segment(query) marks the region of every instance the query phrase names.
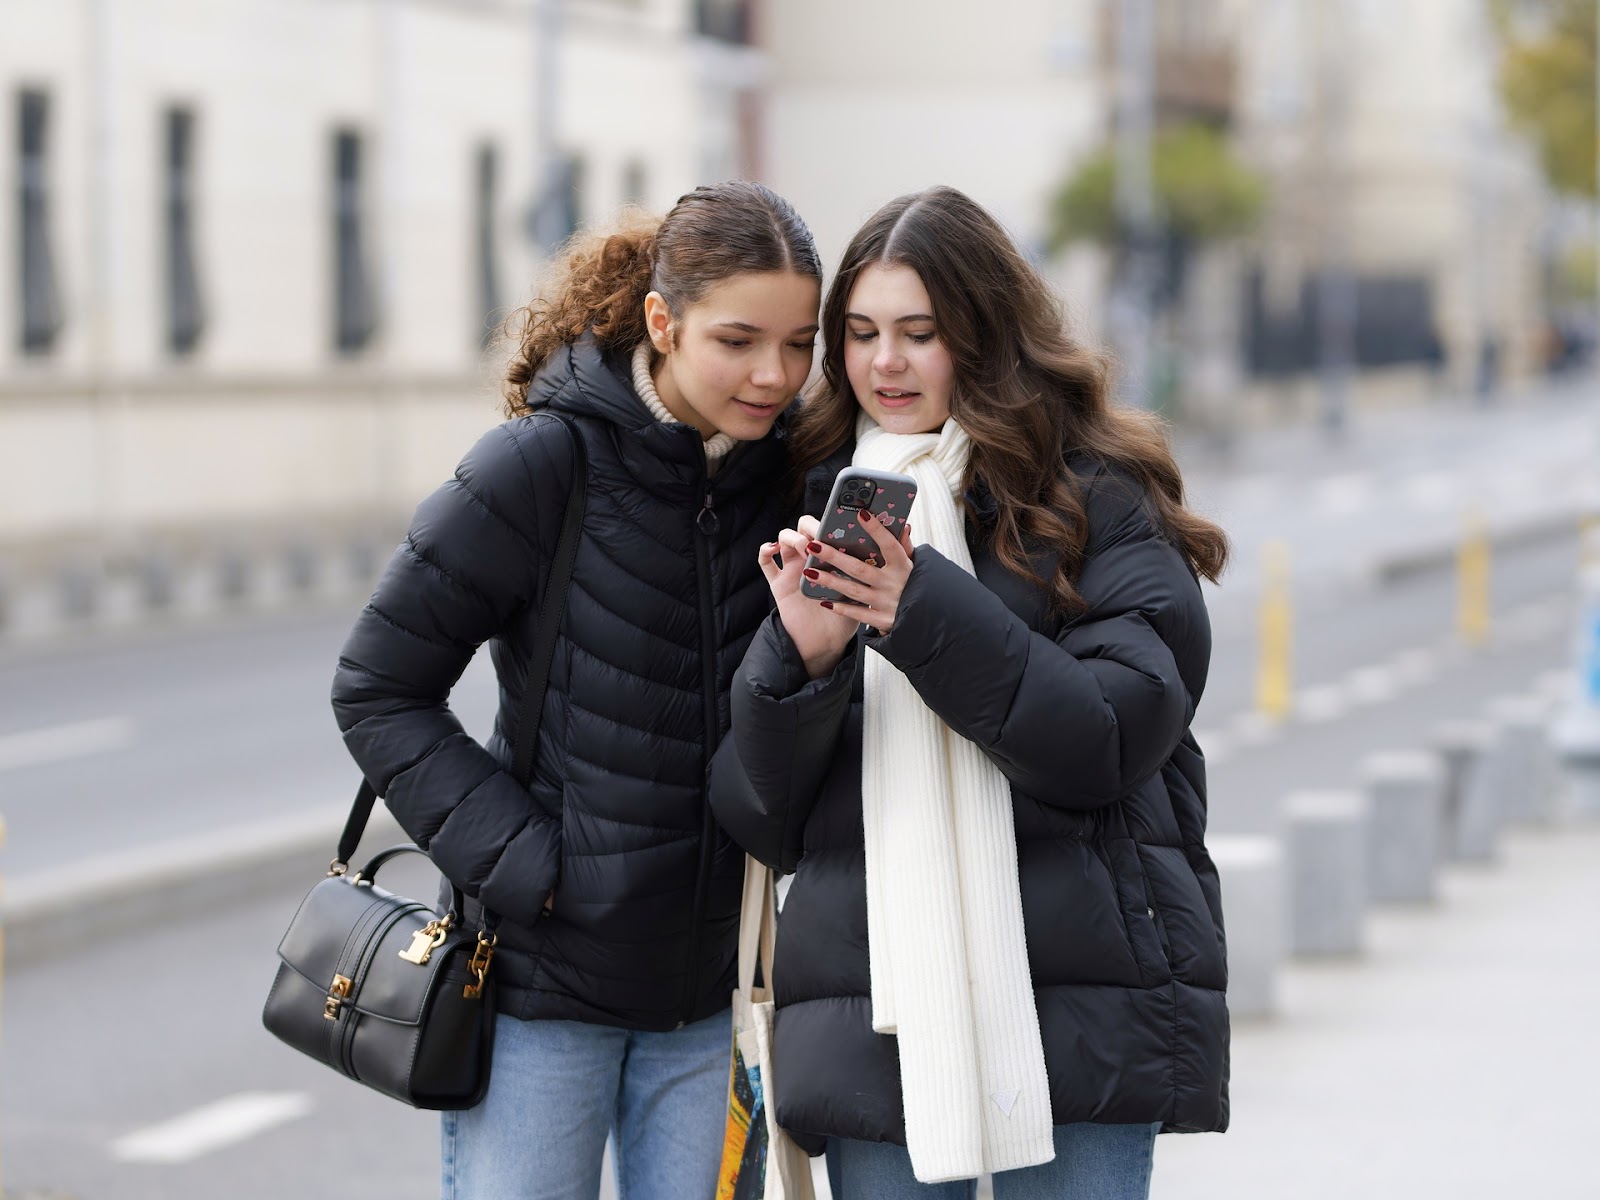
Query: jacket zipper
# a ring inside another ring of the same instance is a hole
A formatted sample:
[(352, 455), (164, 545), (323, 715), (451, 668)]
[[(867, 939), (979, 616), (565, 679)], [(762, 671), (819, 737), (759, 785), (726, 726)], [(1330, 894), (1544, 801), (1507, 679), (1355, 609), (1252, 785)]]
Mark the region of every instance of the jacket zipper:
[[(703, 775), (703, 797), (709, 786), (709, 773), (718, 735), (714, 617), (711, 601), (710, 539), (721, 525), (714, 508), (714, 499), (707, 474), (703, 479), (704, 497), (702, 507), (695, 517), (695, 549), (701, 634), (702, 679), (705, 723), (705, 741)], [(711, 863), (713, 835), (713, 819), (707, 799), (703, 805), (700, 851), (692, 910), (687, 969), (682, 1014), (677, 1027), (682, 1028), (693, 1015), (702, 911)]]

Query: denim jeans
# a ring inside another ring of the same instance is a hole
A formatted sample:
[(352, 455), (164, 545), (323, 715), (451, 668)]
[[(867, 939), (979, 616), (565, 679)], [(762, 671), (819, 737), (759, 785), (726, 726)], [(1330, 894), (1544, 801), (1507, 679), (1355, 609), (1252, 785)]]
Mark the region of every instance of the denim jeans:
[[(996, 1174), (993, 1179), (994, 1200), (1148, 1200), (1155, 1139), (1160, 1124), (1112, 1125), (1080, 1123), (1054, 1127), (1055, 1159), (1046, 1164)], [(916, 1182), (907, 1149), (894, 1144), (832, 1139), (826, 1144), (830, 1177), (839, 1181), (834, 1200), (974, 1200), (977, 1180), (926, 1185)]]
[(673, 1200), (714, 1196), (725, 1126), (732, 1037), (731, 1013), (726, 1012), (671, 1032), (637, 1032), (569, 1021), (522, 1021), (502, 1015), (497, 1022), (490, 1087), (484, 1100), (472, 1109), (442, 1114), (441, 1200), (594, 1200), (598, 1196), (606, 1139), (611, 1136), (618, 1200)]

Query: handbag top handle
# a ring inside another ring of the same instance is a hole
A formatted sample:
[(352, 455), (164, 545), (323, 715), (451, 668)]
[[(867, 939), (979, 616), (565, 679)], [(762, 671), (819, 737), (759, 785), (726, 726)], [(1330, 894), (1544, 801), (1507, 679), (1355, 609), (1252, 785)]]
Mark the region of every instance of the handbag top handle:
[[(513, 753), (513, 776), (526, 787), (531, 782), (544, 700), (555, 647), (563, 620), (586, 502), (586, 456), (581, 434), (564, 418), (551, 412), (546, 415), (566, 426), (573, 443), (573, 476), (564, 518), (530, 648), (530, 668), (519, 714)], [(368, 781), (363, 777), (328, 873), (335, 876), (344, 873), (366, 826), (378, 794)], [(485, 920), (491, 927), (499, 922), (485, 910)]]
[(773, 959), (775, 950), (776, 900), (772, 870), (747, 853), (739, 934), (738, 957), (738, 988), (746, 994), (752, 994), (754, 987), (754, 975), (758, 952), (764, 989), (770, 994), (773, 983)]

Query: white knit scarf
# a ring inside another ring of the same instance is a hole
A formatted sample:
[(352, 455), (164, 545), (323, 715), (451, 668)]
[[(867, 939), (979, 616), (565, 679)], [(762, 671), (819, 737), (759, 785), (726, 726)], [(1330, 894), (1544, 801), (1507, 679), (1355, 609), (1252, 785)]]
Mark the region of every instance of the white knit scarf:
[[(652, 347), (646, 340), (636, 347), (631, 360), (631, 372), (635, 391), (658, 422), (665, 423), (683, 423), (668, 409), (660, 398), (651, 373)], [(736, 444), (736, 440), (726, 433), (720, 432), (704, 440), (704, 449), (709, 474), (715, 474), (728, 454)]]
[[(863, 799), (873, 1030), (898, 1036), (907, 1142), (916, 1179), (928, 1184), (1037, 1165), (1055, 1157), (1048, 1080), (1026, 949), (1009, 782), (978, 747), (943, 724), (899, 670), (875, 652), (865, 659), (864, 694)], [(971, 574), (974, 570), (956, 500), (970, 452), (970, 440), (952, 418), (937, 433), (899, 435), (886, 432), (863, 413), (858, 421), (854, 466), (909, 473), (919, 486), (910, 517), (916, 543), (929, 545)]]

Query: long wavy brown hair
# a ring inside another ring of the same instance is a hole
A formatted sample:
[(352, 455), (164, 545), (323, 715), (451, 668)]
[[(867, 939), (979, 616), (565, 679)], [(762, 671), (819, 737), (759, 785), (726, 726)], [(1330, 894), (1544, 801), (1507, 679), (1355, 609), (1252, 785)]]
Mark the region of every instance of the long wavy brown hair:
[[(946, 186), (896, 198), (873, 215), (850, 242), (824, 303), (822, 379), (791, 425), (791, 486), (851, 438), (859, 406), (845, 371), (846, 312), (855, 283), (866, 267), (898, 264), (915, 270), (929, 293), (937, 337), (953, 359), (951, 413), (973, 442), (965, 486), (981, 481), (996, 501), (995, 554), (1008, 569), (1050, 588), (1058, 611), (1072, 612), (1083, 605), (1074, 583), (1083, 566), (1089, 532), (1084, 497), (1062, 465), (1064, 453), (1077, 450), (1129, 474), (1151, 500), (1162, 531), (1199, 574), (1215, 582), (1228, 561), (1228, 541), (1220, 527), (1185, 508), (1183, 481), (1157, 416), (1112, 402), (1109, 358), (1069, 336), (1061, 305), (1000, 224), (967, 195)], [(1053, 579), (1043, 580), (1030, 559), (1044, 550), (1058, 556)]]
[(624, 209), (610, 229), (577, 233), (556, 256), (554, 268), (535, 301), (511, 314), (501, 335), (514, 345), (503, 388), (506, 414), (512, 418), (528, 411), (527, 395), (531, 381), (549, 356), (591, 332), (602, 347), (629, 352), (647, 337), (644, 302), (650, 291), (659, 292), (675, 316), (696, 303), (715, 285), (740, 274), (791, 270), (822, 282), (822, 267), (810, 230), (788, 202), (763, 184), (736, 180), (696, 188), (680, 198), (663, 219), (636, 208)]

